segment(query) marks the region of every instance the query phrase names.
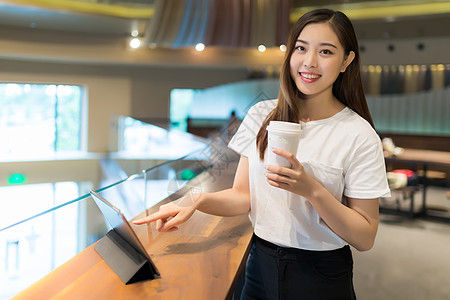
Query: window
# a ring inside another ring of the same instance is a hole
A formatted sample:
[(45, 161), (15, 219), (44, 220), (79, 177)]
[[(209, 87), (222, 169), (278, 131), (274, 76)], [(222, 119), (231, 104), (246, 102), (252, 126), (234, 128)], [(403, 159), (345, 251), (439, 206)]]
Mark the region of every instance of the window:
[(0, 83), (0, 141), (0, 157), (22, 156), (35, 157), (62, 151), (82, 151), (81, 131), (82, 125), (82, 98), (83, 92), (82, 87), (70, 85)]
[(175, 128), (183, 131), (187, 131), (187, 119), (189, 116), (190, 111), (196, 90), (190, 89), (173, 89), (170, 94), (170, 116), (171, 128)]

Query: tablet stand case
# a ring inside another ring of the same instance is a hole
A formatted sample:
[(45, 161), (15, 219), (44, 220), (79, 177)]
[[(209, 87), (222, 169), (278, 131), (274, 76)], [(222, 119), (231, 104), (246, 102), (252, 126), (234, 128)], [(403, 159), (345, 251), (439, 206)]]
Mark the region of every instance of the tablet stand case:
[(113, 270), (125, 284), (129, 284), (144, 281), (151, 280), (158, 277), (158, 274), (149, 261), (124, 239), (113, 229), (107, 233), (105, 237), (99, 240), (94, 246), (94, 248), (97, 252)]

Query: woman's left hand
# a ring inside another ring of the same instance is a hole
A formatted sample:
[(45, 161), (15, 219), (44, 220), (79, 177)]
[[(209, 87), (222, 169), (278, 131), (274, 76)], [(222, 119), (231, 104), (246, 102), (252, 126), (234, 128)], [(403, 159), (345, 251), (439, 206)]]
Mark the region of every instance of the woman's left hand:
[(322, 187), (320, 183), (307, 173), (302, 165), (295, 156), (295, 155), (288, 151), (280, 149), (274, 149), (273, 152), (287, 159), (291, 164), (291, 168), (277, 166), (275, 165), (266, 165), (265, 167), (267, 171), (265, 173), (268, 183), (272, 186), (283, 189), (307, 198), (311, 197), (316, 189)]

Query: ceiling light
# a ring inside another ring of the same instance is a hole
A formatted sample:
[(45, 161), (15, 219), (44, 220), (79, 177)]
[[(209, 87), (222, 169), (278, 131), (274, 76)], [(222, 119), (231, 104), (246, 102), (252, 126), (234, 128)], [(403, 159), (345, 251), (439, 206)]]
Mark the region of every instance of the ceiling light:
[(286, 45), (283, 44), (279, 46), (279, 47), (282, 52), (286, 52), (287, 48)]
[(204, 50), (205, 49), (205, 45), (202, 43), (198, 43), (197, 45), (196, 43), (195, 50), (196, 50), (200, 52)]
[(139, 47), (141, 43), (141, 42), (138, 38), (134, 38), (132, 39), (131, 39), (130, 43), (130, 47), (135, 49)]
[(263, 52), (267, 51), (266, 50), (266, 47), (263, 45), (259, 45), (258, 47), (258, 51)]
[(139, 34), (138, 30), (134, 30), (131, 32), (131, 36), (133, 37), (137, 37)]

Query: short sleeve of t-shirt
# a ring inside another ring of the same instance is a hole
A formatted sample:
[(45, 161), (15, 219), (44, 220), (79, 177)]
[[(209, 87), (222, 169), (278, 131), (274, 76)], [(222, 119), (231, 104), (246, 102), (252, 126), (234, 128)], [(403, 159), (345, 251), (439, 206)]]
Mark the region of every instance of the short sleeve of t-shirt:
[(266, 101), (262, 101), (251, 107), (248, 112), (234, 136), (232, 138), (228, 145), (228, 147), (240, 154), (248, 157), (256, 145), (256, 137), (261, 126), (264, 120), (270, 111), (274, 108), (276, 104), (276, 100), (270, 100)]
[(386, 178), (386, 172), (382, 147), (380, 140), (375, 142), (367, 143), (360, 145), (360, 147), (356, 149), (348, 167), (345, 169), (345, 188), (344, 193), (347, 197), (367, 199), (369, 198), (388, 197), (390, 196), (390, 192)]

